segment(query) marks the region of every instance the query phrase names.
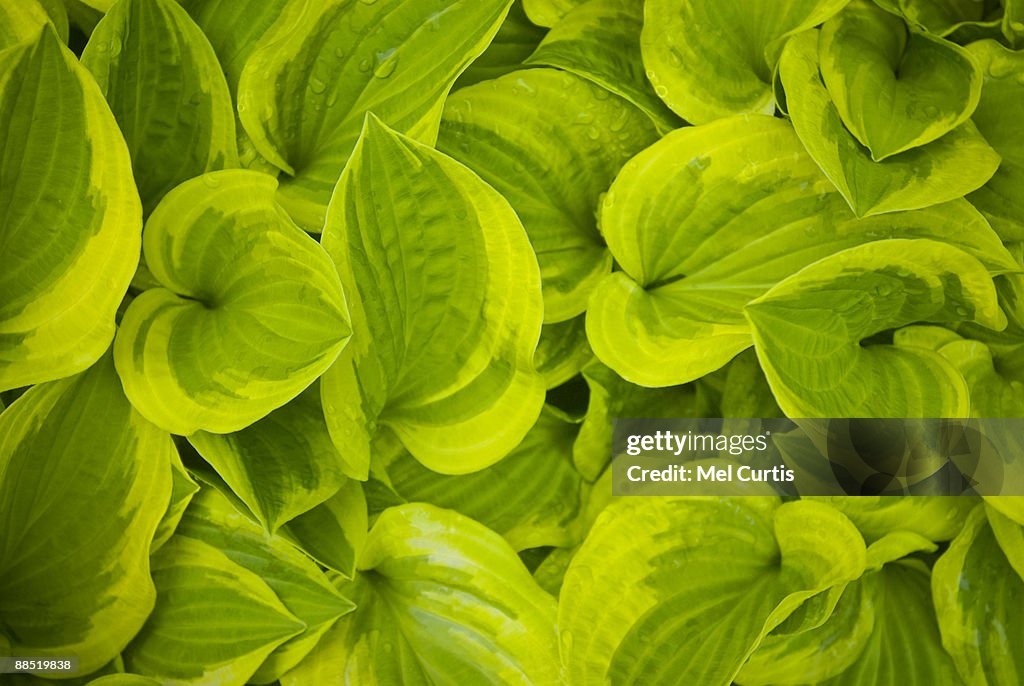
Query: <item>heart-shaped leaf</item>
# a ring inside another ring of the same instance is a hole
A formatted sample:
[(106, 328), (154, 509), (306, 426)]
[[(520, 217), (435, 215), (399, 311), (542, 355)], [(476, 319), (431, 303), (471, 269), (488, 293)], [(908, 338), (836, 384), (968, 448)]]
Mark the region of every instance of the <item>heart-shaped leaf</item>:
[(647, 0), (644, 4), (644, 26), (642, 36), (643, 61), (657, 94), (682, 118), (696, 125), (735, 114), (748, 113), (772, 114), (775, 106), (771, 82), (781, 43), (788, 36), (821, 23), (841, 9), (850, 0), (774, 0), (763, 2), (709, 2), (705, 0)]
[(292, 401), (239, 432), (223, 435), (199, 431), (187, 439), (256, 516), (269, 533), (274, 533), (283, 524), (319, 505), (335, 494), (345, 481), (346, 464), (332, 442), (323, 416), (319, 386), (314, 384)]
[(594, 217), (599, 200), (626, 161), (657, 138), (653, 126), (643, 114), (627, 102), (578, 77), (548, 68), (514, 72), (498, 79), (458, 91), (447, 100), (437, 148), (467, 165), (507, 198), (525, 226), (540, 264), (544, 294), (545, 323), (563, 321), (583, 313), (593, 286), (611, 270), (611, 260)]
[(95, 27), (81, 60), (94, 76), (109, 103), (128, 145), (145, 214), (149, 214), (164, 195), (183, 181), (210, 171), (238, 166), (232, 101), (220, 65), (206, 37), (175, 0), (119, 0)]
[(606, 277), (594, 293), (587, 314), (587, 335), (597, 356), (629, 381), (651, 387), (687, 383), (716, 370), (753, 343), (741, 308), (779, 281), (816, 260), (858, 244), (889, 237), (930, 237), (960, 246), (995, 271), (1015, 270), (1016, 263), (978, 212), (962, 200), (926, 210), (857, 220), (805, 151), (790, 125), (782, 120), (757, 115), (736, 117), (673, 132), (629, 162), (611, 187), (601, 209), (601, 228), (621, 271)]
[(833, 588), (840, 590), (864, 571), (866, 549), (858, 532), (844, 516), (823, 504), (803, 501), (782, 504), (775, 498), (701, 498), (669, 497), (623, 499), (606, 507), (568, 568), (560, 596), (559, 617), (563, 661), (571, 684), (579, 686), (614, 683), (640, 683), (651, 686), (686, 684), (728, 686), (762, 639), (814, 595)]
[(1024, 642), (1024, 621), (1019, 610), (1024, 601), (1024, 579), (1013, 569), (1002, 550), (987, 520), (985, 506), (979, 506), (974, 511), (960, 534), (935, 564), (932, 577), (932, 590), (944, 647), (949, 652), (963, 680), (972, 686), (1010, 686), (1019, 684), (1024, 673), (1024, 662), (1017, 647)]
[(87, 369), (108, 349), (115, 332), (115, 314), (139, 261), (141, 209), (124, 140), (94, 80), (50, 28), (45, 28), (35, 42), (0, 52), (0, 173), (0, 338), (0, 391), (66, 377)]
[(305, 625), (303, 632), (275, 648), (249, 681), (255, 684), (265, 684), (275, 681), (304, 658), (339, 617), (351, 611), (354, 606), (335, 589), (326, 576), (308, 557), (281, 537), (267, 534), (260, 526), (234, 508), (229, 501), (214, 490), (206, 488), (196, 496), (186, 512), (178, 531), (180, 535), (207, 543), (226, 555), (231, 561), (258, 575), (276, 595), (289, 612)]
[(10, 655), (77, 657), (80, 673), (92, 673), (116, 657), (140, 629), (153, 607), (156, 594), (149, 574), (151, 542), (171, 495), (171, 463), (175, 448), (169, 436), (142, 418), (126, 400), (108, 354), (82, 375), (34, 387), (0, 415), (0, 520), (6, 524), (0, 528), (0, 643), (10, 641)]
[(434, 142), (444, 98), (459, 74), (487, 47), (507, 13), (511, 0), (467, 0), (376, 2), (329, 0), (310, 6), (302, 2), (291, 2), (248, 57), (237, 92), (240, 118), (258, 153), (290, 175), (282, 180), (279, 200), (301, 227), (320, 232), (331, 194), (339, 175), (355, 145), (366, 113), (371, 111), (398, 130), (430, 145)]
[(979, 63), (984, 73), (984, 86), (979, 104), (972, 119), (980, 132), (1003, 159), (998, 171), (984, 186), (970, 195), (969, 199), (986, 217), (998, 233), (1007, 240), (1024, 241), (1024, 147), (1019, 141), (1020, 122), (1015, 114), (1024, 108), (1024, 85), (1019, 77), (1024, 67), (1024, 52), (1011, 52), (995, 41), (986, 40), (969, 45), (967, 49)]
[(577, 74), (624, 98), (646, 113), (663, 134), (684, 124), (656, 94), (646, 75), (640, 48), (640, 39), (643, 22), (643, 4), (634, 0), (589, 0), (570, 11), (544, 38), (537, 49), (527, 60), (527, 64), (555, 67)]
[(531, 21), (539, 26), (551, 28), (556, 25), (562, 18), (576, 7), (582, 4), (587, 0), (522, 0), (525, 12)]
[(928, 34), (909, 31), (903, 21), (866, 0), (856, 0), (823, 25), (819, 38), (820, 69), (824, 83), (845, 127), (863, 145), (869, 149), (873, 160), (880, 161), (904, 151), (927, 144), (947, 134), (970, 117), (978, 103), (981, 94), (982, 74), (969, 52), (953, 43)]
[(274, 199), (275, 179), (256, 172), (232, 170), (212, 173), (186, 182), (165, 196), (147, 222), (143, 243), (147, 264), (163, 287), (144, 292), (127, 307), (115, 345), (115, 358), (126, 392), (136, 407), (153, 422), (173, 433), (188, 435), (200, 430), (224, 434), (244, 428), (294, 398), (330, 366), (349, 337), (345, 301), (334, 265), (320, 246), (294, 224)]
[(782, 82), (785, 87), (788, 111), (798, 135), (810, 154), (859, 216), (926, 207), (958, 198), (983, 186), (993, 175), (1001, 159), (970, 121), (965, 122), (937, 140), (877, 162), (870, 153), (844, 125), (839, 111), (821, 77), (819, 58), (819, 31), (811, 30), (793, 37), (786, 44), (779, 66)]
[(129, 671), (156, 678), (162, 684), (188, 684), (192, 686), (243, 686), (275, 648), (304, 631), (305, 625), (291, 613), (259, 575), (232, 560), (226, 553), (203, 541), (176, 535), (153, 556), (153, 580), (157, 589), (157, 603), (145, 626), (122, 656)]
[(544, 381), (532, 366), (541, 327), (542, 311), (539, 270), (524, 229), (507, 201), (470, 170), (449, 157), (393, 131), (371, 115), (332, 200), (322, 242), (336, 262), (350, 303), (354, 331), (352, 342), (321, 382), (325, 413), (335, 444), (353, 461), (369, 469), (371, 442), (384, 428), (394, 432), (416, 458), (435, 471), (452, 474), (479, 470), (501, 459), (517, 445), (536, 420), (544, 400)]
[(387, 473), (396, 492), (410, 502), (424, 502), (451, 509), (473, 518), (503, 536), (517, 550), (547, 546), (568, 546), (576, 543), (571, 526), (580, 514), (582, 481), (572, 462), (572, 449), (579, 430), (579, 424), (568, 420), (559, 412), (547, 405), (535, 425), (516, 449), (500, 462), (476, 473), (459, 476), (444, 476), (428, 470), (406, 453), (387, 466)]
[(925, 349), (901, 348), (889, 345), (862, 345), (864, 340), (880, 332), (918, 322), (975, 321), (994, 330), (1006, 326), (1006, 317), (999, 308), (991, 276), (977, 259), (957, 248), (936, 241), (892, 239), (851, 248), (813, 264), (785, 280), (744, 308), (753, 330), (758, 356), (781, 408), (791, 417), (964, 417), (969, 413), (969, 392), (961, 375), (938, 354)]
[(531, 686), (561, 683), (555, 629), (555, 600), (538, 587), (509, 545), (494, 532), (462, 515), (422, 503), (387, 509), (372, 528), (360, 561), (360, 575), (341, 589), (357, 603), (356, 611), (340, 619), (307, 660), (282, 678), (282, 686), (357, 683), (361, 686), (420, 686), (457, 683), (502, 686)]

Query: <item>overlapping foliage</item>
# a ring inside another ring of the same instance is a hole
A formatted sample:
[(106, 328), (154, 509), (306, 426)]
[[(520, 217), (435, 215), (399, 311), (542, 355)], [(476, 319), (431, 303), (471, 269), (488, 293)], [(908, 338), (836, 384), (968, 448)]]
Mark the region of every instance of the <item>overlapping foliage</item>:
[[(394, 685), (1019, 686), (1024, 679), (1024, 498), (611, 498), (611, 420), (620, 417), (1024, 417), (1024, 36), (1024, 2), (996, 0), (0, 0), (0, 655), (80, 658), (75, 685)], [(0, 675), (2, 684), (49, 684), (44, 676)]]

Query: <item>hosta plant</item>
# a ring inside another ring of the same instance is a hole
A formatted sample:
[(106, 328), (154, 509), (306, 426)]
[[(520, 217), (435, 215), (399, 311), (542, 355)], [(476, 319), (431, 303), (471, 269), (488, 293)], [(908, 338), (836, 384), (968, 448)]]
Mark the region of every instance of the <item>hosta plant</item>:
[[(1004, 0), (0, 0), (0, 664), (0, 685), (377, 686), (1021, 686), (1024, 672), (1024, 498), (964, 496), (612, 496), (613, 421), (622, 418), (1024, 418), (1024, 2)], [(1004, 446), (1019, 459), (1022, 439), (1009, 435)]]

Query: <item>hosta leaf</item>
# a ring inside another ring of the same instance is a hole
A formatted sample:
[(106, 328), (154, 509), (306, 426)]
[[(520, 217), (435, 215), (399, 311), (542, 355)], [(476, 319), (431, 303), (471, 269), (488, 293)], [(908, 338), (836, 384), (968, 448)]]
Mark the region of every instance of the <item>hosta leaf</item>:
[(781, 408), (792, 417), (964, 417), (969, 413), (968, 388), (959, 373), (939, 355), (924, 349), (900, 348), (888, 345), (862, 345), (862, 341), (880, 332), (921, 321), (934, 322), (975, 321), (990, 328), (1001, 329), (1007, 321), (999, 308), (992, 279), (981, 262), (961, 250), (936, 241), (894, 239), (851, 248), (816, 263), (795, 274), (746, 307), (759, 358)]
[(1024, 581), (1008, 562), (986, 519), (986, 509), (980, 505), (973, 512), (962, 531), (934, 566), (932, 577), (932, 590), (944, 647), (952, 657), (958, 671), (969, 686), (1009, 686), (1021, 683), (1024, 673), (1019, 646), (1024, 644), (1024, 621), (1019, 610), (1024, 601)]
[(161, 520), (153, 540), (151, 552), (155, 552), (172, 536), (192, 498), (199, 489), (199, 485), (194, 481), (183, 464), (179, 453), (175, 450), (171, 457), (172, 486), (170, 500)]
[(995, 510), (1019, 524), (1024, 525), (1024, 496), (1015, 496), (1011, 497), (1001, 496), (991, 496), (985, 498), (986, 503)]
[(336, 181), (354, 147), (367, 112), (371, 111), (396, 129), (430, 145), (434, 142), (444, 97), (460, 73), (486, 48), (506, 15), (511, 0), (468, 0), (373, 2), (329, 1), (314, 4), (291, 2), (248, 57), (239, 86), (239, 115), (258, 152), (290, 176), (282, 180), (280, 202), (303, 228), (319, 232)]
[(984, 75), (984, 86), (979, 104), (972, 119), (980, 132), (1002, 158), (998, 171), (984, 186), (970, 195), (969, 199), (986, 217), (998, 233), (1007, 240), (1024, 241), (1024, 145), (1020, 143), (1019, 124), (1013, 113), (1024, 107), (1024, 84), (1019, 77), (1024, 70), (1024, 52), (1011, 52), (994, 41), (981, 41), (970, 45), (967, 49), (980, 64)]
[(585, 317), (581, 316), (573, 319), (544, 326), (534, 359), (537, 370), (541, 373), (549, 389), (561, 385), (579, 373), (586, 364), (592, 360), (593, 354), (586, 339)]
[(290, 0), (179, 0), (181, 4), (206, 36), (218, 57), (232, 95), (236, 94), (245, 63), (263, 35), (275, 22)]
[(634, 0), (590, 0), (571, 10), (547, 35), (526, 63), (556, 67), (588, 79), (629, 101), (647, 114), (663, 134), (684, 124), (656, 94), (646, 75), (640, 49), (640, 37), (643, 24), (643, 4)]
[(1024, 579), (1024, 526), (1018, 523), (991, 506), (986, 506), (986, 515), (994, 536), (1008, 561), (1015, 571)]
[(174, 449), (170, 437), (143, 419), (125, 399), (109, 356), (105, 356), (90, 370), (73, 378), (34, 387), (0, 415), (0, 634), (12, 643), (12, 654), (61, 657), (78, 656), (80, 673), (87, 674), (109, 662), (128, 644), (153, 608), (155, 593), (149, 574), (149, 553), (154, 534), (171, 495), (171, 461)]
[(531, 21), (539, 26), (552, 27), (574, 8), (586, 2), (586, 0), (522, 0), (525, 12)]
[(981, 94), (982, 74), (969, 52), (954, 44), (928, 34), (909, 31), (903, 21), (879, 8), (867, 0), (856, 0), (823, 25), (819, 38), (820, 69), (824, 83), (845, 127), (863, 145), (869, 149), (873, 160), (880, 161), (899, 153), (934, 141), (951, 131), (969, 118), (977, 105)]
[(115, 121), (90, 75), (50, 29), (44, 29), (34, 43), (0, 52), (0, 180), (0, 366), (0, 391), (70, 376), (86, 369), (104, 353), (114, 336), (116, 308), (127, 289), (139, 259), (141, 210), (131, 171), (128, 153)]
[[(66, 42), (68, 30), (66, 13), (57, 16), (56, 20), (48, 14), (47, 9), (36, 0), (0, 0), (0, 50), (34, 39), (47, 24), (52, 24), (62, 40)], [(59, 22), (62, 15), (63, 23)]]
[(967, 517), (977, 504), (977, 499), (957, 496), (915, 496), (909, 497), (887, 496), (824, 496), (813, 498), (826, 503), (844, 513), (859, 529), (867, 541), (876, 542), (896, 532), (911, 532), (932, 541), (948, 541), (955, 537), (961, 530)]
[(620, 418), (680, 418), (701, 416), (703, 408), (693, 386), (678, 386), (666, 388), (646, 388), (628, 382), (602, 363), (595, 361), (583, 368), (583, 376), (589, 388), (588, 407), (573, 449), (574, 464), (587, 480), (596, 481), (612, 457), (612, 420)]
[(355, 570), (356, 559), (363, 546), (367, 534), (368, 524), (367, 502), (361, 484), (354, 480), (346, 480), (338, 492), (322, 504), (297, 517), (284, 526), (281, 531), (284, 537), (296, 541), (302, 550), (322, 565), (341, 574), (346, 578), (352, 578)]
[(146, 215), (152, 211), (161, 198), (179, 183), (208, 171), (238, 166), (233, 108), (230, 95), (216, 55), (200, 29), (175, 0), (119, 0), (96, 26), (82, 55), (83, 64), (92, 72), (111, 107), (129, 147), (135, 177)]
[[(1006, 371), (1004, 365), (997, 365), (991, 349), (982, 342), (971, 340), (961, 340), (947, 343), (937, 351), (956, 368), (964, 378), (970, 390), (972, 416), (985, 418), (996, 417), (1024, 417), (1024, 376), (1018, 376)], [(1024, 346), (1020, 347), (1017, 356), (1024, 356)]]
[(314, 384), (295, 399), (254, 424), (238, 432), (224, 435), (198, 432), (189, 437), (189, 441), (257, 517), (269, 532), (273, 533), (284, 523), (322, 503), (336, 493), (344, 481), (345, 464), (342, 456), (332, 442), (323, 416), (318, 385)]
[(962, 24), (975, 24), (984, 21), (987, 3), (979, 0), (874, 0), (876, 4), (890, 12), (903, 16), (911, 25), (920, 27), (931, 33), (942, 36), (950, 34)]
[(335, 268), (321, 247), (295, 226), (274, 199), (275, 179), (256, 172), (233, 170), (208, 174), (184, 183), (163, 199), (146, 224), (144, 246), (147, 264), (163, 287), (147, 291), (130, 303), (115, 345), (115, 358), (127, 395), (146, 417), (171, 432), (186, 435), (201, 429), (221, 434), (245, 428), (295, 397), (331, 365), (349, 336), (345, 301)]
[(864, 571), (865, 549), (859, 533), (843, 515), (825, 505), (809, 502), (780, 503), (775, 498), (665, 498), (622, 499), (604, 510), (569, 567), (561, 593), (559, 616), (563, 659), (571, 685), (638, 683), (653, 686), (685, 683), (706, 686), (727, 686), (765, 635), (794, 612), (807, 599), (832, 587), (841, 588)]
[(87, 686), (160, 686), (160, 682), (150, 678), (131, 674), (111, 674), (89, 682)]
[(544, 546), (564, 546), (576, 543), (571, 526), (580, 513), (582, 480), (572, 463), (573, 446), (580, 425), (567, 419), (547, 405), (534, 426), (515, 450), (500, 462), (482, 471), (462, 476), (443, 476), (429, 470), (406, 454), (388, 466), (387, 471), (394, 489), (409, 502), (425, 502), (457, 511), (479, 521), (504, 537), (517, 551)]
[(748, 349), (736, 357), (727, 367), (725, 384), (720, 403), (722, 418), (762, 418), (781, 417), (783, 414), (776, 401), (762, 369), (753, 350)]
[(202, 541), (221, 551), (233, 562), (258, 575), (278, 597), (286, 608), (306, 627), (304, 631), (276, 648), (249, 681), (256, 684), (266, 684), (274, 681), (301, 661), (336, 620), (353, 609), (352, 603), (340, 594), (316, 565), (298, 549), (280, 537), (268, 534), (245, 515), (234, 509), (229, 501), (212, 489), (205, 489), (194, 498), (178, 530), (181, 535)]
[(508, 14), (494, 38), (487, 48), (458, 78), (453, 88), (456, 90), (482, 81), (496, 78), (520, 68), (525, 60), (533, 53), (546, 33), (543, 29), (530, 22), (523, 9), (521, 0), (515, 0), (511, 6)]
[(506, 686), (560, 683), (554, 599), (538, 587), (511, 548), (500, 536), (467, 517), (423, 503), (386, 509), (373, 528), (360, 561), (361, 574), (341, 589), (358, 605), (356, 611), (340, 619), (307, 660), (282, 678), (282, 686), (359, 684), (365, 686), (457, 685)]
[(857, 220), (802, 147), (791, 126), (782, 120), (754, 115), (737, 117), (673, 132), (626, 164), (603, 202), (600, 224), (621, 271), (608, 276), (596, 289), (587, 312), (588, 337), (596, 355), (625, 378), (642, 385), (657, 386), (690, 382), (718, 369), (753, 342), (741, 308), (781, 280), (814, 261), (860, 243), (891, 237), (932, 237), (961, 246), (996, 271), (1014, 270), (1016, 263), (978, 212), (963, 200), (922, 211)]
[(849, 0), (774, 0), (770, 2), (742, 3), (708, 2), (704, 0), (647, 0), (644, 4), (645, 20), (642, 41), (644, 64), (659, 96), (685, 120), (697, 125), (738, 113), (773, 113), (774, 99), (771, 86), (772, 75), (782, 42), (788, 36), (821, 23), (841, 9)]
[(861, 686), (865, 684), (897, 684), (911, 686), (962, 686), (949, 656), (943, 650), (936, 621), (935, 611), (930, 601), (928, 569), (922, 565), (895, 563), (869, 575), (859, 582), (874, 608), (874, 626), (866, 645), (854, 664), (837, 677), (821, 682), (820, 686)]
[(965, 122), (937, 140), (878, 162), (873, 160), (871, 154), (845, 127), (819, 72), (819, 31), (807, 31), (790, 39), (785, 47), (779, 67), (786, 94), (788, 111), (798, 134), (808, 151), (859, 216), (926, 207), (957, 198), (978, 189), (990, 179), (999, 165), (1000, 159), (971, 122)]
[(593, 287), (610, 271), (612, 262), (594, 217), (600, 199), (626, 160), (657, 139), (652, 124), (641, 112), (627, 102), (578, 77), (549, 69), (532, 69), (515, 73), (456, 92), (447, 100), (437, 147), (470, 167), (507, 198), (526, 228), (540, 264), (544, 293), (545, 323), (564, 321), (583, 313)]
[(543, 403), (544, 382), (531, 365), (542, 319), (539, 271), (526, 234), (509, 204), (470, 170), (450, 158), (389, 129), (371, 116), (332, 200), (322, 242), (336, 262), (349, 298), (355, 332), (352, 341), (322, 381), (324, 409), (332, 436), (349, 461), (369, 465), (370, 443), (382, 428), (392, 430), (415, 457), (434, 471), (452, 474), (479, 470), (497, 461), (517, 445), (535, 421)]
[(154, 678), (166, 686), (243, 686), (275, 648), (304, 630), (304, 624), (291, 614), (270, 588), (257, 574), (234, 562), (223, 552), (203, 541), (176, 535), (156, 553), (153, 559), (153, 577), (157, 590), (156, 608), (139, 634), (124, 654), (125, 665), (130, 671)]
[(736, 683), (742, 686), (782, 686), (817, 683), (838, 675), (855, 662), (870, 640), (876, 615), (871, 596), (860, 582), (852, 582), (842, 595), (833, 613), (823, 625), (806, 631), (782, 634), (769, 634), (736, 676)]

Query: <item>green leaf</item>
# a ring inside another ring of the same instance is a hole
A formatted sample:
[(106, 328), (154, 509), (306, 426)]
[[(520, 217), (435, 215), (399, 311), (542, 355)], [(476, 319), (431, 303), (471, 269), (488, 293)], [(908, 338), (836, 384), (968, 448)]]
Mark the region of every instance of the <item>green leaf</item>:
[(1024, 602), (1024, 579), (1014, 571), (1003, 552), (987, 521), (985, 507), (979, 506), (972, 513), (962, 531), (934, 566), (932, 577), (932, 591), (942, 637), (942, 644), (951, 656), (961, 677), (971, 686), (1016, 686), (1024, 677), (1024, 667), (1018, 647), (1024, 643), (1024, 624), (1019, 609)]
[(867, 576), (860, 582), (874, 609), (874, 626), (868, 642), (854, 665), (835, 678), (822, 682), (821, 686), (861, 686), (865, 684), (897, 684), (909, 686), (962, 686), (949, 656), (943, 650), (929, 591), (929, 577), (927, 568), (919, 564), (895, 563)]
[(793, 633), (772, 633), (767, 636), (736, 676), (736, 683), (742, 686), (785, 686), (820, 682), (838, 675), (855, 663), (871, 638), (876, 616), (875, 608), (870, 594), (865, 592), (863, 583), (853, 582), (842, 595), (833, 613), (824, 624), (809, 630)]
[(87, 372), (71, 378), (34, 387), (0, 415), (0, 573), (0, 632), (13, 646), (7, 654), (57, 657), (78, 656), (80, 673), (94, 672), (115, 657), (141, 628), (154, 603), (155, 595), (149, 572), (150, 544), (171, 495), (171, 463), (174, 447), (170, 437), (145, 420), (127, 403), (108, 354)]
[(160, 682), (150, 678), (137, 675), (127, 674), (111, 674), (89, 682), (87, 686), (160, 686)]
[(701, 416), (703, 408), (700, 404), (697, 394), (692, 386), (680, 386), (664, 388), (647, 388), (633, 384), (623, 379), (611, 369), (596, 360), (583, 369), (583, 375), (589, 389), (588, 407), (573, 449), (574, 465), (589, 482), (596, 481), (612, 458), (613, 420), (617, 418), (676, 418)]
[(424, 502), (454, 510), (475, 519), (501, 535), (518, 551), (544, 546), (567, 546), (578, 542), (571, 527), (581, 513), (582, 480), (572, 463), (573, 446), (580, 426), (547, 405), (535, 425), (521, 442), (505, 459), (482, 471), (462, 476), (444, 476), (428, 470), (406, 453), (387, 467), (387, 471), (396, 492), (409, 502)]
[(534, 359), (535, 366), (544, 379), (548, 389), (559, 386), (579, 374), (583, 367), (594, 358), (586, 337), (585, 317), (580, 316), (573, 319), (557, 323), (544, 325)]
[(161, 198), (181, 182), (209, 171), (238, 166), (232, 101), (216, 55), (200, 29), (175, 0), (119, 0), (96, 26), (82, 55), (82, 63), (93, 73), (122, 130), (131, 155), (134, 173), (145, 214), (151, 213)]
[(223, 552), (203, 541), (176, 535), (156, 553), (153, 559), (153, 577), (157, 590), (157, 606), (143, 628), (124, 654), (125, 666), (131, 671), (152, 677), (164, 684), (188, 684), (192, 686), (243, 686), (275, 648), (305, 630), (304, 624), (290, 613), (270, 588), (258, 575), (233, 561)]
[(986, 515), (990, 526), (995, 537), (1007, 560), (1020, 577), (1024, 580), (1024, 526), (1003, 514), (996, 508), (986, 505)]
[(506, 18), (488, 47), (459, 77), (455, 83), (453, 90), (472, 85), (479, 82), (496, 78), (521, 68), (524, 62), (536, 49), (545, 34), (545, 30), (531, 23), (524, 12), (522, 0), (514, 0)]
[(1012, 114), (1024, 106), (1024, 85), (1019, 77), (1024, 67), (1024, 52), (1011, 52), (994, 41), (988, 40), (970, 44), (966, 49), (978, 62), (984, 74), (984, 86), (979, 104), (973, 115), (973, 121), (983, 136), (1002, 158), (998, 171), (984, 186), (970, 195), (969, 199), (986, 217), (998, 233), (1006, 240), (1024, 241), (1024, 175), (1024, 148), (1019, 141), (1019, 123)]
[(845, 250), (810, 266), (782, 282), (746, 307), (759, 359), (781, 408), (792, 417), (961, 417), (969, 415), (969, 396), (966, 384), (958, 372), (938, 354), (924, 349), (900, 348), (889, 345), (862, 345), (862, 341), (883, 331), (922, 321), (937, 322), (975, 321), (994, 330), (1004, 327), (1007, 321), (999, 308), (991, 276), (977, 259), (959, 249), (936, 241), (895, 239), (876, 242)]
[(539, 26), (552, 28), (567, 14), (575, 7), (583, 4), (587, 0), (522, 0), (525, 12), (531, 21)]
[(187, 507), (195, 494), (199, 490), (199, 486), (192, 478), (184, 466), (179, 453), (176, 449), (171, 456), (172, 486), (170, 500), (158, 527), (152, 543), (151, 554), (157, 550), (170, 539), (177, 527)]
[[(559, 615), (563, 660), (571, 685), (641, 683), (647, 686), (685, 684), (727, 686), (762, 639), (810, 597), (833, 588), (841, 589), (864, 571), (865, 549), (859, 533), (843, 515), (824, 505), (803, 500), (782, 505), (775, 498), (664, 498), (624, 498), (605, 509), (570, 565), (562, 588)], [(823, 607), (811, 601), (808, 621), (816, 616)]]
[(595, 214), (600, 199), (624, 163), (657, 138), (651, 122), (631, 104), (574, 75), (549, 69), (532, 69), (513, 73), (454, 93), (447, 101), (437, 148), (467, 165), (507, 198), (526, 228), (540, 264), (544, 293), (545, 323), (564, 321), (583, 313), (593, 287), (611, 270), (612, 261), (597, 225)]
[(640, 48), (640, 39), (643, 22), (643, 4), (634, 0), (588, 0), (572, 10), (553, 27), (526, 64), (548, 66), (562, 69), (586, 78), (629, 101), (648, 115), (661, 133), (666, 133), (684, 124), (656, 94), (646, 75)]
[(356, 611), (340, 619), (306, 661), (282, 678), (282, 686), (357, 683), (361, 686), (399, 686), (472, 684), (482, 686), (529, 686), (560, 683), (554, 599), (538, 587), (511, 548), (500, 536), (467, 517), (423, 503), (386, 509), (373, 528), (360, 561), (360, 575), (341, 589), (357, 603)]
[(345, 301), (334, 265), (317, 243), (296, 227), (274, 199), (275, 179), (256, 172), (235, 170), (209, 173), (184, 183), (164, 198), (145, 225), (144, 248), (146, 262), (163, 287), (147, 291), (130, 303), (115, 344), (115, 358), (127, 395), (146, 417), (173, 433), (188, 435), (201, 430), (218, 433), (237, 431), (257, 421), (298, 395), (332, 364), (349, 336)]
[(1000, 158), (971, 122), (964, 123), (940, 138), (877, 163), (869, 152), (843, 125), (839, 110), (833, 102), (819, 71), (824, 65), (819, 64), (819, 31), (807, 31), (790, 39), (785, 47), (779, 67), (786, 94), (788, 110), (798, 135), (810, 154), (859, 216), (926, 207), (954, 199), (976, 190), (991, 178), (999, 165)]
[(225, 75), (227, 84), (232, 96), (236, 95), (245, 64), (261, 38), (273, 25), (290, 0), (179, 0), (181, 4), (206, 36), (215, 52)]
[(823, 496), (812, 498), (832, 506), (847, 516), (857, 527), (868, 542), (874, 543), (899, 532), (913, 533), (932, 541), (947, 541), (953, 539), (961, 530), (968, 516), (977, 504), (977, 499), (957, 496), (914, 496), (910, 497), (888, 496)]
[(350, 344), (321, 382), (325, 413), (334, 442), (354, 463), (369, 465), (370, 443), (383, 428), (394, 432), (413, 455), (430, 469), (449, 474), (467, 473), (489, 466), (513, 450), (534, 423), (544, 401), (544, 382), (531, 363), (540, 333), (542, 314), (539, 271), (526, 234), (509, 204), (470, 170), (446, 156), (389, 129), (371, 116), (332, 199), (322, 242), (337, 264), (350, 304), (355, 333)]
[(67, 17), (66, 12), (62, 15), (58, 14), (56, 18), (50, 16), (42, 4), (36, 0), (0, 0), (0, 50), (35, 39), (46, 24), (52, 24), (59, 35), (62, 42), (66, 41), (68, 32)]
[(644, 4), (645, 23), (641, 39), (644, 63), (658, 95), (687, 122), (700, 124), (739, 113), (774, 113), (772, 74), (782, 44), (786, 37), (821, 23), (841, 9), (849, 0), (776, 0), (752, 3), (727, 3), (698, 0), (647, 0)]
[[(1009, 371), (1002, 364), (998, 365), (991, 349), (982, 342), (971, 340), (958, 340), (946, 344), (938, 350), (939, 354), (951, 363), (964, 378), (970, 391), (971, 403), (971, 416), (984, 418), (1005, 417), (1024, 417), (1024, 376), (1018, 376)], [(1024, 354), (1024, 345), (1018, 351), (1018, 356)]]
[(322, 565), (349, 579), (353, 577), (357, 557), (363, 546), (367, 534), (368, 520), (367, 504), (362, 485), (354, 480), (346, 480), (337, 493), (322, 504), (295, 518), (282, 528), (281, 533), (285, 538), (295, 541), (303, 551)]
[(346, 467), (343, 458), (332, 442), (323, 416), (319, 385), (314, 384), (292, 401), (250, 426), (235, 433), (223, 435), (201, 432), (191, 435), (188, 440), (256, 516), (269, 533), (274, 533), (283, 524), (319, 505), (335, 494), (345, 480), (344, 471), (358, 472), (358, 468)]
[(347, 0), (329, 0), (310, 6), (303, 2), (291, 2), (260, 40), (245, 64), (238, 90), (240, 119), (259, 153), (290, 176), (281, 181), (280, 202), (303, 228), (319, 232), (335, 184), (357, 141), (366, 113), (371, 111), (399, 131), (430, 145), (435, 140), (443, 99), (460, 73), (487, 47), (507, 13), (511, 0), (446, 0), (434, 3), (411, 0), (396, 2), (351, 2)]
[(753, 350), (747, 350), (737, 356), (726, 368), (727, 372), (720, 405), (722, 418), (762, 418), (781, 417), (783, 414), (776, 401), (762, 369)]
[(963, 25), (973, 25), (982, 23), (985, 18), (986, 7), (988, 3), (977, 0), (875, 0), (876, 4), (888, 11), (903, 17), (912, 25), (937, 35), (946, 36), (954, 32)]
[(35, 43), (0, 52), (0, 150), (0, 333), (0, 391), (67, 377), (85, 370), (104, 354), (114, 336), (116, 309), (127, 289), (139, 259), (141, 211), (126, 148), (115, 121), (92, 78), (50, 29), (44, 29)]
[(929, 34), (909, 31), (902, 20), (882, 10), (867, 0), (856, 0), (823, 25), (818, 39), (821, 76), (845, 127), (864, 146), (868, 147), (875, 162), (939, 139), (970, 118), (981, 96), (982, 74), (969, 52), (954, 44)]
[(990, 507), (1019, 524), (1024, 525), (1024, 496), (990, 496), (985, 498), (985, 501)]
[(268, 684), (299, 663), (311, 650), (338, 618), (352, 610), (354, 605), (339, 593), (315, 563), (284, 539), (267, 533), (248, 517), (235, 509), (228, 500), (212, 489), (204, 489), (193, 501), (186, 513), (179, 530), (181, 535), (207, 543), (226, 555), (230, 560), (260, 577), (295, 617), (305, 626), (304, 631), (276, 648), (248, 681), (257, 684)]
[(891, 237), (936, 238), (962, 247), (994, 270), (1007, 271), (1018, 266), (979, 213), (962, 200), (925, 210), (857, 220), (805, 151), (789, 123), (762, 116), (742, 116), (673, 132), (627, 163), (603, 202), (600, 225), (621, 271), (606, 277), (593, 294), (587, 315), (587, 335), (597, 357), (631, 382), (651, 386), (685, 383), (717, 370), (752, 343), (749, 326), (743, 315), (743, 307), (778, 282), (816, 260), (861, 243)]

